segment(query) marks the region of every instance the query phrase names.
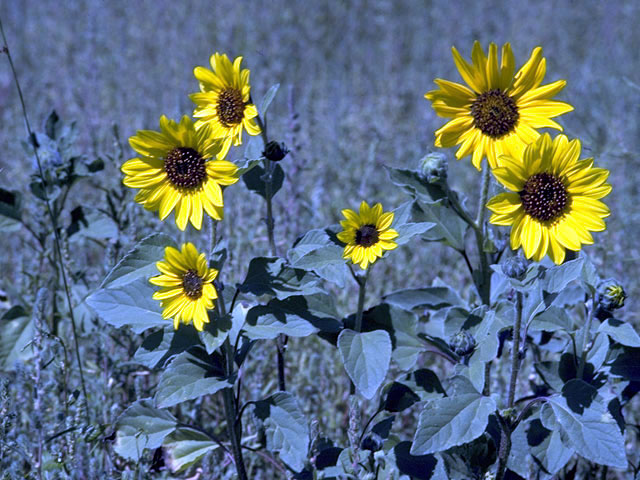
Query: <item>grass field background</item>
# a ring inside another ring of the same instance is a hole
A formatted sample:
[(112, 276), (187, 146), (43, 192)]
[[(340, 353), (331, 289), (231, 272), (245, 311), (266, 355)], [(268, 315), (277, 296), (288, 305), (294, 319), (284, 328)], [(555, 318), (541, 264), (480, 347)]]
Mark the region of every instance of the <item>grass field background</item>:
[[(192, 72), (195, 65), (208, 65), (209, 56), (215, 51), (244, 56), (244, 65), (251, 69), (252, 95), (259, 100), (274, 82), (282, 85), (268, 116), (270, 136), (286, 142), (294, 152), (282, 163), (288, 178), (275, 200), (276, 240), (282, 254), (302, 232), (338, 222), (341, 208), (355, 208), (363, 198), (391, 209), (406, 200), (389, 181), (383, 165), (417, 168), (419, 158), (433, 149), (434, 130), (443, 124), (422, 95), (434, 87), (434, 77), (460, 81), (449, 50), (454, 45), (468, 58), (474, 41), (512, 44), (518, 68), (536, 46), (542, 46), (548, 63), (545, 83), (566, 78), (567, 86), (558, 98), (575, 106), (575, 111), (559, 118), (568, 135), (583, 140), (583, 157), (594, 156), (598, 165), (611, 170), (612, 193), (604, 200), (612, 209), (607, 231), (596, 235), (596, 245), (586, 248), (603, 275), (619, 278), (630, 295), (622, 316), (637, 322), (637, 299), (640, 292), (640, 207), (640, 120), (640, 1), (511, 1), (489, 2), (453, 1), (233, 1), (82, 1), (2, 0), (0, 14), (22, 86), (32, 124), (39, 131), (52, 108), (65, 120), (78, 122), (78, 152), (95, 158), (114, 151), (113, 125), (118, 125), (127, 158), (133, 155), (125, 140), (139, 129), (156, 129), (161, 114), (176, 118), (194, 109), (187, 95), (199, 89)], [(326, 380), (344, 375), (334, 353), (319, 341), (308, 339), (291, 345), (289, 355), (295, 358), (289, 381), (308, 402), (304, 409), (329, 432), (343, 432), (344, 414), (334, 419), (327, 401), (338, 398), (345, 409), (346, 385)], [(423, 243), (402, 247), (376, 268), (371, 297), (403, 287), (428, 285), (438, 276), (465, 292), (471, 287), (461, 258), (440, 246)], [(240, 183), (225, 192), (225, 220), (218, 231), (232, 243), (229, 277), (240, 282), (250, 257), (268, 252), (263, 204)], [(21, 146), (25, 133), (21, 109), (7, 61), (0, 61), (0, 187), (26, 190), (34, 163)], [(88, 365), (107, 355), (110, 361), (95, 365), (96, 392), (112, 379), (122, 384), (104, 394), (99, 407), (104, 423), (112, 421), (141, 389), (152, 389), (153, 380), (137, 380), (118, 369), (132, 352), (117, 345), (88, 341), (83, 347)], [(27, 273), (35, 270), (23, 233), (0, 234), (0, 289), (21, 293), (22, 302), (32, 297)], [(86, 268), (89, 289), (98, 285), (105, 272), (104, 248), (82, 243), (70, 256), (76, 268)], [(451, 183), (466, 192), (471, 206), (476, 201), (479, 175), (467, 159), (457, 163), (449, 149)], [(160, 230), (180, 236), (175, 227), (160, 222), (140, 206), (134, 205), (140, 221), (122, 240), (127, 247), (146, 234)], [(271, 349), (256, 360), (256, 393), (273, 388)], [(104, 200), (98, 189), (76, 188), (69, 204), (95, 206)], [(122, 179), (115, 164), (92, 180), (113, 187)], [(340, 293), (342, 308), (355, 309), (355, 286)], [(30, 391), (26, 384), (11, 394), (14, 400)], [(206, 231), (186, 233), (206, 244)], [(234, 148), (229, 158), (241, 159), (243, 148)], [(54, 423), (54, 405), (46, 415)]]

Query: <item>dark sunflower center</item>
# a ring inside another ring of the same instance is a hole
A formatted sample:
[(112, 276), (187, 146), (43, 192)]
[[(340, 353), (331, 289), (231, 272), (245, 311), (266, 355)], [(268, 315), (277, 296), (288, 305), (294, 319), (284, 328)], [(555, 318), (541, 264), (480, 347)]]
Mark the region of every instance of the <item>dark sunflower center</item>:
[(186, 147), (177, 147), (170, 151), (167, 156), (164, 163), (164, 168), (171, 183), (178, 188), (190, 188), (199, 187), (202, 183), (206, 175), (205, 162), (201, 155), (196, 150)]
[(374, 225), (368, 224), (359, 228), (356, 232), (355, 243), (359, 245), (364, 247), (368, 247), (373, 245), (378, 242), (379, 236), (377, 228)]
[(218, 102), (216, 108), (217, 114), (221, 122), (226, 128), (240, 123), (244, 117), (244, 113), (245, 105), (240, 91), (234, 88), (228, 88), (219, 93)]
[(192, 299), (199, 299), (202, 295), (203, 282), (201, 277), (197, 274), (195, 270), (190, 269), (184, 274), (182, 282), (184, 292), (186, 296)]
[(523, 207), (526, 213), (537, 220), (544, 221), (551, 221), (556, 219), (562, 215), (569, 202), (569, 198), (567, 190), (561, 179), (549, 173), (538, 173), (529, 178), (524, 185), (523, 190), (519, 192)]
[(494, 138), (499, 138), (513, 130), (519, 118), (519, 113), (515, 101), (505, 93), (498, 89), (494, 89), (480, 94), (471, 106), (471, 114), (474, 120), (474, 125), (484, 134)]

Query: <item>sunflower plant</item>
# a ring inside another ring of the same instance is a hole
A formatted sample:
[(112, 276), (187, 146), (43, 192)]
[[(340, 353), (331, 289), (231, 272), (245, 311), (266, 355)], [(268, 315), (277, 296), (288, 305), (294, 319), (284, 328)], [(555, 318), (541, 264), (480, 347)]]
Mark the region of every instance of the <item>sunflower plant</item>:
[[(541, 130), (563, 128), (555, 119), (575, 107), (555, 98), (566, 86), (564, 79), (543, 85), (547, 65), (539, 46), (518, 70), (510, 45), (490, 44), (487, 53), (476, 42), (468, 62), (453, 48), (454, 63), (466, 85), (436, 78), (438, 88), (425, 94), (437, 114), (451, 120), (435, 132), (434, 151), (415, 162), (416, 168), (385, 167), (396, 196), (380, 192), (356, 199), (346, 187), (343, 205), (332, 206), (325, 222), (296, 238), (281, 238), (277, 220), (286, 215), (273, 200), (287, 178), (287, 146), (271, 137), (266, 114), (279, 89), (275, 84), (258, 104), (253, 103), (248, 69), (242, 67), (243, 58), (213, 54), (210, 68), (198, 67), (193, 71), (201, 92), (190, 94), (196, 109), (178, 122), (161, 116), (159, 131), (141, 129), (128, 141), (137, 155), (121, 165), (124, 185), (138, 191), (132, 201), (157, 214), (156, 232), (141, 239), (118, 262), (86, 302), (103, 322), (141, 336), (133, 361), (156, 380), (149, 394), (128, 406), (113, 425), (115, 453), (127, 463), (143, 462), (146, 456), (161, 457), (173, 473), (195, 471), (207, 457), (241, 478), (354, 478), (381, 479), (560, 478), (631, 470), (638, 456), (625, 451), (625, 409), (636, 392), (640, 335), (619, 315), (627, 294), (614, 279), (601, 280), (596, 265), (582, 248), (596, 242), (611, 212), (605, 203), (612, 188), (598, 159), (581, 159), (581, 141)], [(344, 394), (329, 401), (336, 409), (313, 421), (308, 414), (312, 401), (297, 383), (303, 337), (338, 362), (340, 374), (329, 380)], [(243, 183), (248, 202), (259, 200), (263, 221), (250, 227), (260, 256), (235, 255), (228, 240), (219, 238), (217, 224), (227, 221), (229, 232), (246, 220), (223, 214), (226, 201), (240, 196)], [(451, 146), (457, 159), (468, 157), (480, 172), (478, 191), (456, 192), (447, 169)], [(461, 267), (455, 286), (433, 276), (434, 249)], [(389, 285), (390, 270), (421, 271), (422, 285)], [(253, 354), (266, 350), (272, 360), (270, 378), (257, 378)], [(244, 144), (243, 160), (231, 161), (237, 147)], [(327, 417), (339, 419), (343, 428), (331, 430)], [(250, 382), (261, 384), (261, 389), (248, 390)]]

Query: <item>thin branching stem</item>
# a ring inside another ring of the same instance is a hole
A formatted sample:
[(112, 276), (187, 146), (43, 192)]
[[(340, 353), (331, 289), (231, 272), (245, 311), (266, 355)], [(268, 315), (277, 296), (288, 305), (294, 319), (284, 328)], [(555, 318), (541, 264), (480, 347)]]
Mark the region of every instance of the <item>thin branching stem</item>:
[(63, 262), (63, 258), (61, 244), (56, 217), (53, 212), (48, 196), (46, 182), (42, 165), (35, 141), (35, 135), (31, 128), (23, 95), (15, 67), (13, 62), (4, 31), (1, 18), (0, 19), (0, 32), (4, 44), (3, 51), (7, 56), (18, 93), (27, 132), (35, 154), (39, 175), (43, 185), (43, 195), (48, 215), (51, 221), (54, 238), (55, 249), (59, 262), (59, 269), (62, 280), (71, 320), (75, 351), (79, 370), (81, 384), (86, 406), (85, 412), (87, 424), (91, 423), (88, 397), (84, 378), (84, 374), (80, 356), (77, 329), (72, 299), (69, 284)]

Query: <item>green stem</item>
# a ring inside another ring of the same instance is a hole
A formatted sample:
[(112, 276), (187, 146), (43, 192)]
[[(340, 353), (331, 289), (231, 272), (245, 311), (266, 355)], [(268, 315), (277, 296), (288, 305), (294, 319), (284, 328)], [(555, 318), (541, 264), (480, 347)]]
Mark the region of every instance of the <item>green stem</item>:
[(489, 166), (485, 166), (482, 178), (481, 194), (476, 221), (475, 222), (477, 228), (474, 230), (480, 263), (480, 272), (481, 278), (476, 280), (478, 292), (484, 305), (490, 305), (490, 288), (491, 272), (489, 266), (489, 262), (487, 254), (484, 250), (485, 230), (485, 220), (486, 204), (488, 193), (490, 174)]
[(365, 275), (358, 280), (359, 289), (358, 304), (356, 315), (355, 324), (354, 330), (361, 333), (362, 325), (362, 321), (364, 306), (366, 291), (366, 286), (371, 266), (366, 271)]
[(583, 376), (588, 352), (587, 343), (589, 342), (591, 326), (593, 319), (595, 307), (595, 298), (596, 297), (592, 296), (592, 305), (589, 311), (586, 325), (585, 326), (582, 343), (582, 352), (578, 368), (577, 375), (578, 380), (583, 378)]
[(47, 212), (52, 224), (53, 229), (55, 249), (59, 260), (60, 271), (71, 320), (76, 357), (78, 364), (81, 384), (86, 406), (85, 410), (87, 423), (91, 423), (89, 411), (89, 404), (84, 377), (83, 369), (80, 356), (77, 329), (69, 285), (64, 266), (61, 245), (56, 217), (54, 215), (46, 190), (47, 186), (41, 161), (38, 153), (38, 149), (34, 143), (35, 135), (31, 128), (22, 91), (11, 55), (3, 28), (1, 18), (0, 21), (0, 33), (2, 37), (4, 45), (3, 51), (7, 56), (17, 89), (22, 109), (26, 127), (29, 139), (34, 149), (39, 175), (43, 185), (43, 194)]

